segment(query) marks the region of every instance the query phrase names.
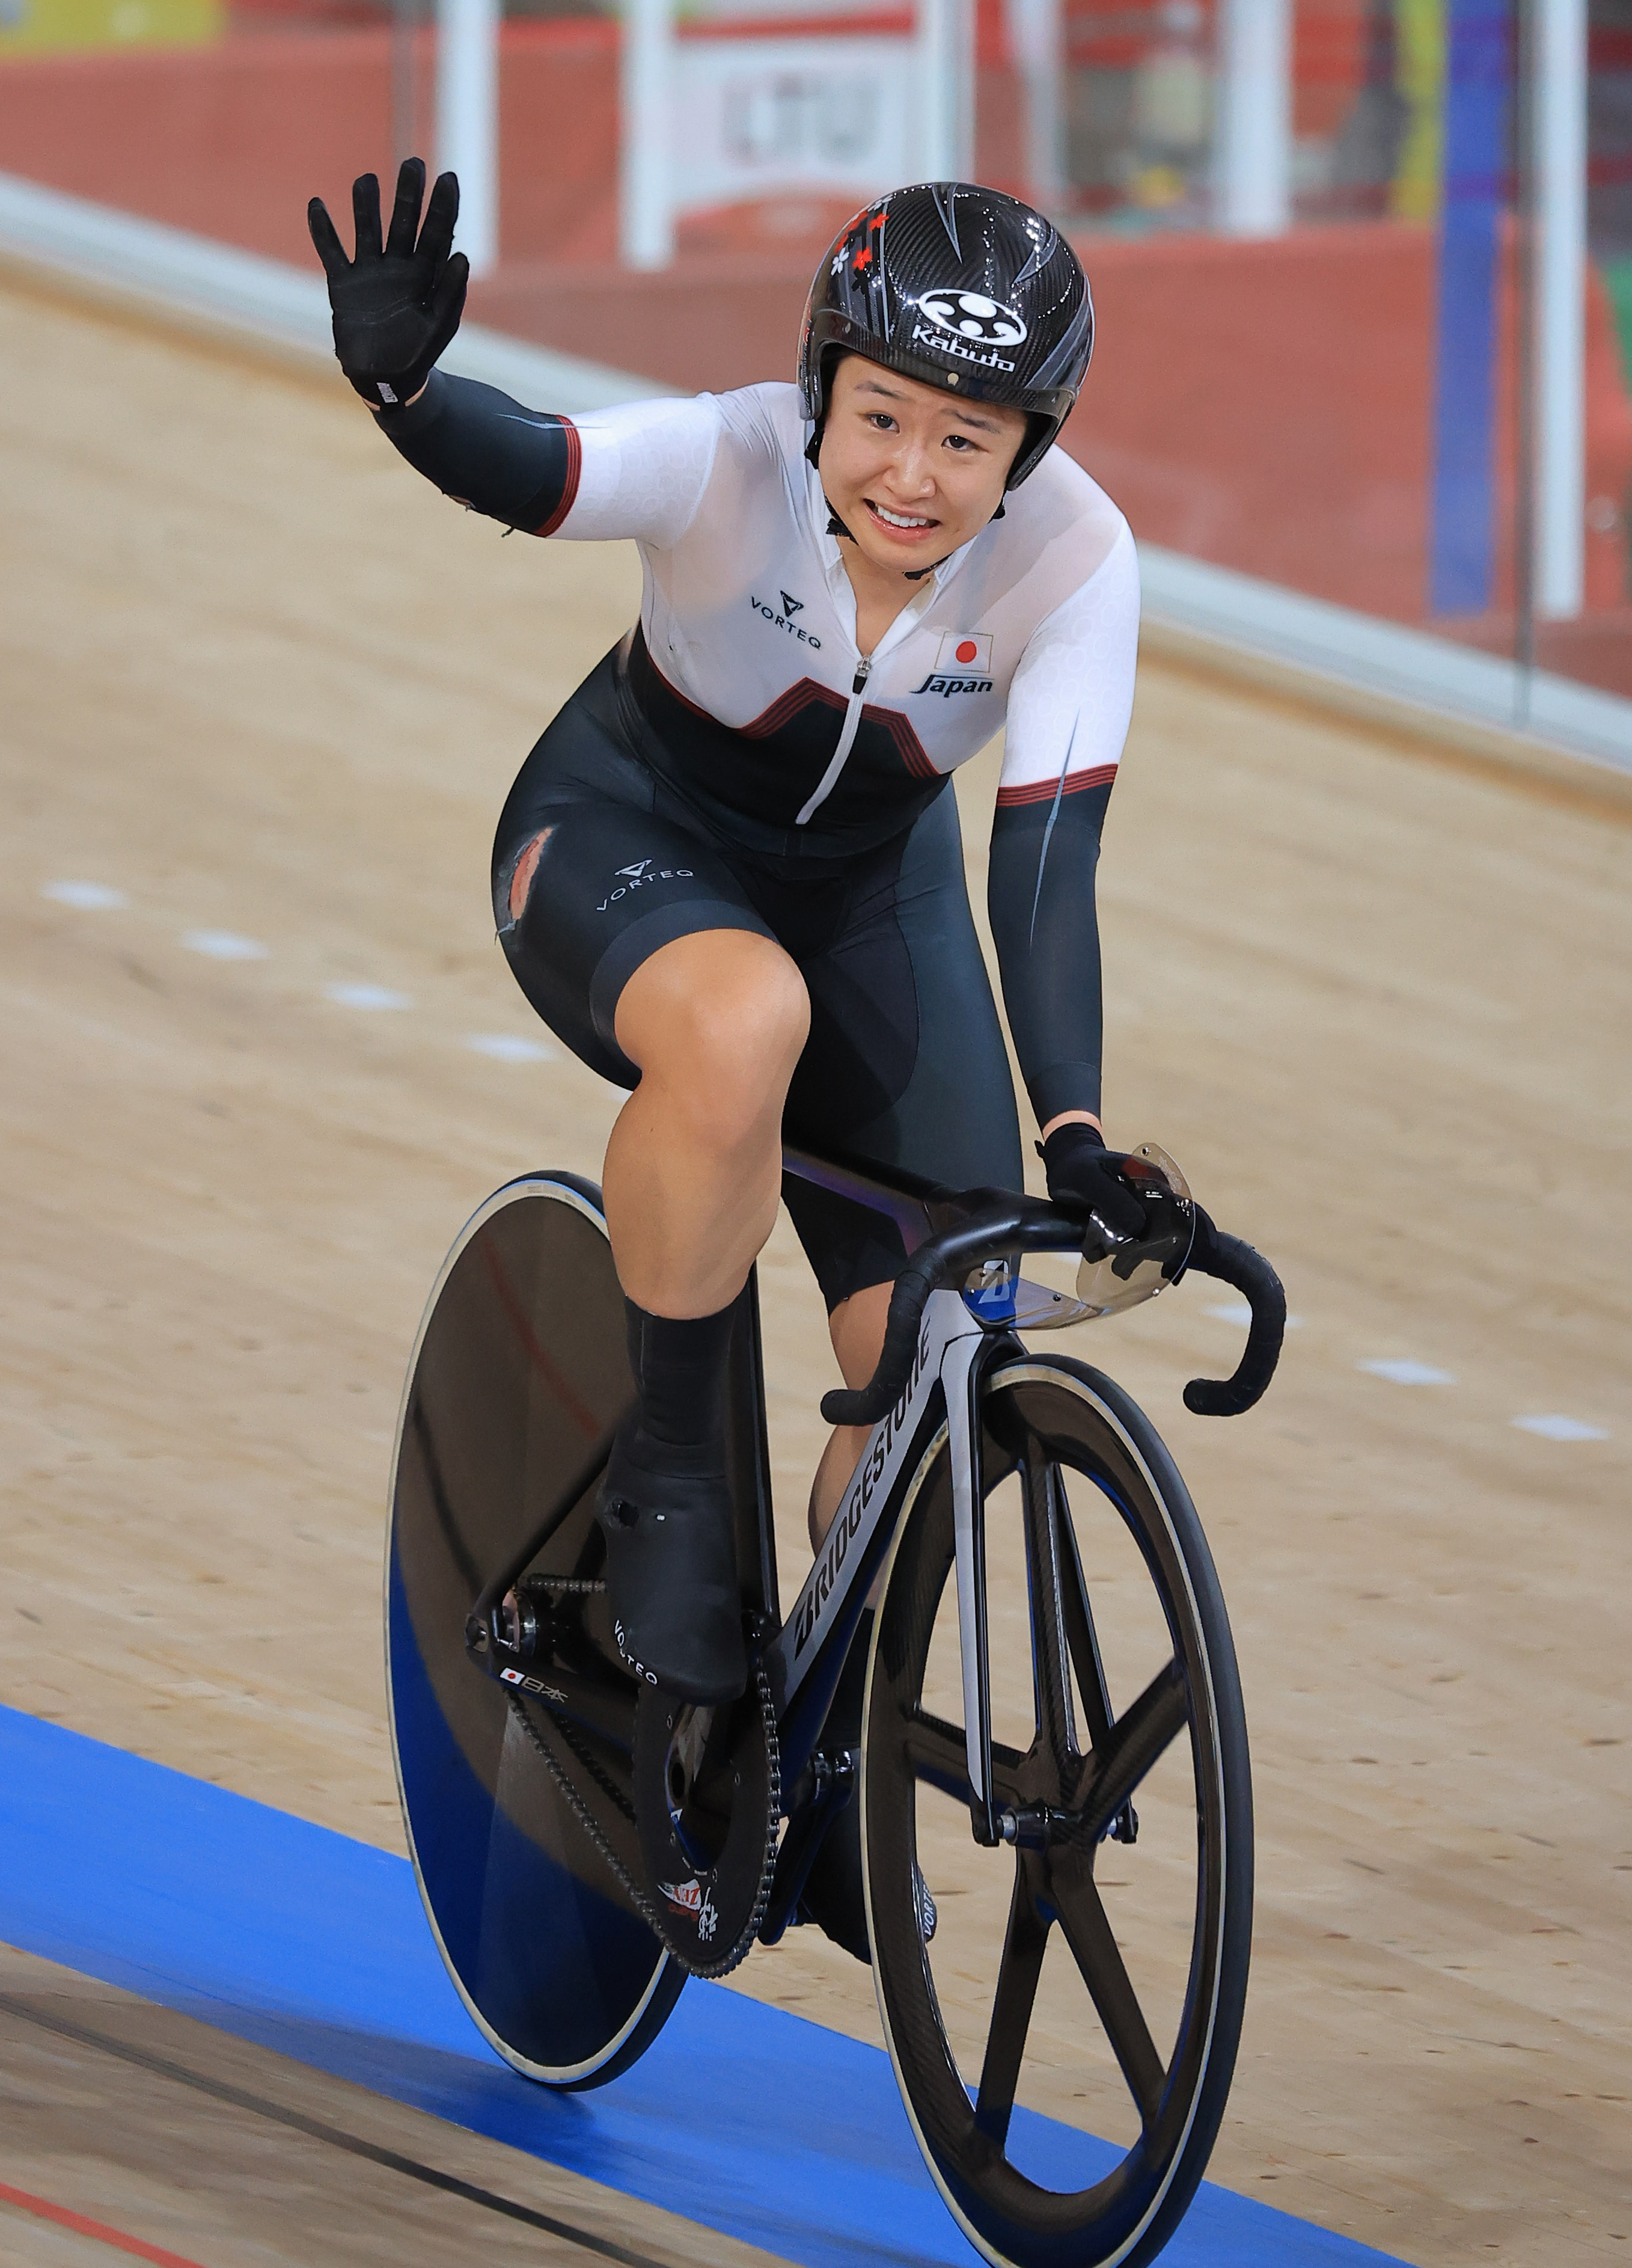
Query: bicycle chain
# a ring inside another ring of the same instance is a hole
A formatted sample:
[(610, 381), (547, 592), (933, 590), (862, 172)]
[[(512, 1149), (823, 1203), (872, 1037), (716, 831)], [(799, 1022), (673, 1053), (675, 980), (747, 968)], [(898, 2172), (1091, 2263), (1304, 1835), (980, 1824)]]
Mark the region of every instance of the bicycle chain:
[(752, 1909), (737, 1942), (719, 1962), (693, 1969), (692, 1973), (715, 1980), (728, 1974), (740, 1963), (755, 1941), (769, 1903), (774, 1882), (777, 1852), (777, 1828), (782, 1814), (780, 1749), (778, 1727), (768, 1678), (761, 1660), (756, 1660), (754, 1666), (768, 1761), (768, 1803), (761, 1876)]
[[(780, 1745), (769, 1682), (762, 1664), (755, 1662), (754, 1675), (768, 1761), (768, 1805), (761, 1878), (750, 1917), (735, 1943), (717, 1959), (703, 1965), (687, 1960), (669, 1940), (660, 1912), (642, 1882), (629, 1871), (597, 1820), (515, 1694), (507, 1695), (508, 1707), (548, 1770), (580, 1826), (639, 1916), (669, 1954), (692, 1974), (712, 1981), (728, 1975), (743, 1961), (754, 1941), (768, 1907), (775, 1876), (777, 1824), (781, 1815)], [(551, 1721), (575, 1757), (625, 1817), (634, 1823), (634, 1807), (592, 1756), (586, 1753), (555, 1712), (548, 1711)]]
[(580, 1734), (565, 1718), (550, 1712), (553, 1722), (563, 1742), (574, 1758), (593, 1780), (616, 1808), (631, 1825), (636, 1825), (636, 1812), (632, 1800), (619, 1786), (590, 1750)]

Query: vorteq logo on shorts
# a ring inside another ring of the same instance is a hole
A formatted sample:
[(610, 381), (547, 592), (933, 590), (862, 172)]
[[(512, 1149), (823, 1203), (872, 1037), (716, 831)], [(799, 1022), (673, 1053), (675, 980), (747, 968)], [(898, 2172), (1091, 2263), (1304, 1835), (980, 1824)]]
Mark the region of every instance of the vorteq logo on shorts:
[(658, 868), (651, 858), (643, 858), (616, 871), (619, 880), (595, 909), (599, 912), (603, 912), (633, 891), (645, 886), (670, 880), (692, 878), (695, 870), (681, 868)]
[(984, 693), (995, 689), (991, 674), (992, 634), (952, 631), (943, 634), (934, 670), (913, 692), (919, 694), (929, 692), (949, 697), (955, 694)]

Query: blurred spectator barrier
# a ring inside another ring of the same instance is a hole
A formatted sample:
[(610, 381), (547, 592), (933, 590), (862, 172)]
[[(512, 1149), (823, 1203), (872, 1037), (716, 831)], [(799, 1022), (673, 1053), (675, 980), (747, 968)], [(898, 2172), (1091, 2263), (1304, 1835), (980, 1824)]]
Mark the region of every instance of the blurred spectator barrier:
[[(1419, 727), (1427, 715), (1479, 753), (1535, 757), (1553, 748), (1632, 778), (1632, 703), (1545, 673), (1520, 673), (1513, 664), (1141, 542), (1144, 623), (1160, 644), (1233, 668), (1257, 666), (1273, 681), (1322, 692), (1383, 721)], [(320, 276), (0, 175), (0, 255), (74, 276), (109, 295), (260, 342), (332, 369), (327, 299)], [(632, 374), (548, 352), (467, 322), (445, 357), (447, 366), (533, 401), (582, 411), (658, 390)], [(1521, 698), (1527, 707), (1528, 742), (1513, 739), (1511, 723)], [(351, 399), (335, 374), (336, 398)]]
[(871, 20), (841, 18), (797, 32), (735, 15), (676, 27), (673, 0), (628, 0), (621, 88), (621, 253), (626, 266), (641, 271), (665, 268), (675, 257), (675, 224), (687, 217), (764, 200), (834, 197), (855, 206), (904, 179), (967, 178), (974, 168), (974, 18), (971, 0), (917, 0), (915, 13), (884, 13)]
[[(14, 174), (305, 268), (307, 195), (345, 210), (352, 173), (412, 148), (459, 165), (465, 192), (460, 239), (482, 263), (472, 313), (483, 324), (683, 389), (789, 376), (802, 299), (822, 247), (866, 193), (897, 174), (965, 171), (1040, 201), (1078, 241), (1095, 285), (1100, 345), (1065, 441), (1124, 507), (1142, 540), (1287, 590), (1632, 696), (1632, 0), (959, 0), (967, 12), (834, 0), (812, 20), (808, 0), (626, 0), (629, 26), (577, 0), (230, 0), (207, 36), (121, 40), (106, 12), (88, 44), (0, 48), (0, 159)], [(492, 180), (459, 147), (437, 41), (469, 7), (498, 66), (478, 90)], [(621, 131), (640, 8), (665, 46), (651, 135)], [(918, 105), (930, 25), (974, 67), (938, 64), (946, 99)], [(656, 170), (651, 235), (629, 241), (629, 168)], [(2, 8), (90, 7), (92, 0), (0, 0)], [(1253, 37), (1276, 60), (1249, 85)], [(917, 141), (930, 115), (945, 162)]]
[[(289, 264), (62, 195), (0, 173), (0, 254), (52, 275), (75, 277), (99, 297), (178, 319), (182, 325), (258, 343), (337, 375), (327, 285), (315, 263)], [(665, 388), (631, 373), (527, 343), (467, 320), (440, 362), (442, 367), (571, 414), (662, 395)]]

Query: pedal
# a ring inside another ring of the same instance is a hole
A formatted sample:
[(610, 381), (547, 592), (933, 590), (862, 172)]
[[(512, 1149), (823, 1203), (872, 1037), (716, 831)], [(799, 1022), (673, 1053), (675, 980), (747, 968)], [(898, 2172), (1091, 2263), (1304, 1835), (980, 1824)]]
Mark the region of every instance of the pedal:
[(606, 1591), (605, 1580), (535, 1573), (520, 1579), (484, 1618), (474, 1612), (466, 1619), (465, 1634), (466, 1650), (474, 1657), (486, 1657), (490, 1675), (502, 1674), (498, 1665), (525, 1663), (553, 1652), (558, 1632), (556, 1624), (569, 1602)]
[(519, 1584), (502, 1599), (493, 1611), (491, 1621), (492, 1641), (497, 1648), (518, 1660), (531, 1660), (537, 1653), (541, 1635), (537, 1600), (527, 1586)]

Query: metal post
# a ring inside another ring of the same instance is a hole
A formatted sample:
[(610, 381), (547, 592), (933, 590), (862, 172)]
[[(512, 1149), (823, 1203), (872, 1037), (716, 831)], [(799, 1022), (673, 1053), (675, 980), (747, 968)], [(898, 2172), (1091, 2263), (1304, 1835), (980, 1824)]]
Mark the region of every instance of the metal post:
[(1223, 0), (1218, 12), (1217, 223), (1224, 233), (1239, 236), (1269, 236), (1285, 232), (1290, 219), (1292, 0)]
[(392, 0), (391, 84), (393, 159), (397, 166), (417, 152), (419, 136), (419, 98), (416, 48), (418, 24), (418, 0)]
[(1587, 132), (1587, 0), (1536, 0), (1532, 99), (1536, 209), (1535, 282), (1535, 594), (1538, 614), (1546, 620), (1571, 620), (1583, 611), (1584, 565), (1584, 359)]
[(923, 180), (968, 180), (974, 170), (974, 0), (919, 0), (917, 35), (921, 60), (919, 76), (923, 107), (919, 170)]
[(955, 0), (953, 31), (953, 134), (954, 179), (972, 180), (975, 174), (976, 96), (975, 28), (976, 0)]
[(621, 98), (620, 224), (621, 257), (625, 267), (647, 271), (667, 268), (674, 257), (674, 234), (670, 182), (669, 144), (673, 48), (672, 0), (624, 0)]
[(1027, 179), (1031, 200), (1043, 210), (1058, 213), (1064, 204), (1067, 187), (1065, 96), (1066, 68), (1061, 0), (1008, 0), (1008, 36), (1025, 89)]
[(457, 242), (467, 256), (473, 274), (487, 273), (496, 264), (498, 252), (498, 55), (501, 0), (437, 0), (437, 109), (435, 142), (437, 170), (455, 171), (459, 180), (460, 208)]

